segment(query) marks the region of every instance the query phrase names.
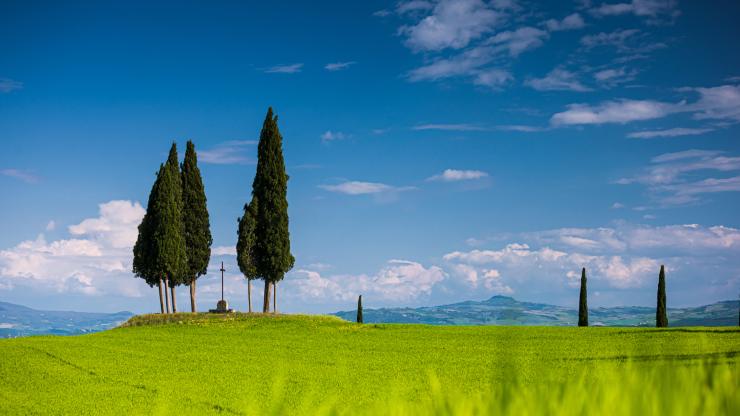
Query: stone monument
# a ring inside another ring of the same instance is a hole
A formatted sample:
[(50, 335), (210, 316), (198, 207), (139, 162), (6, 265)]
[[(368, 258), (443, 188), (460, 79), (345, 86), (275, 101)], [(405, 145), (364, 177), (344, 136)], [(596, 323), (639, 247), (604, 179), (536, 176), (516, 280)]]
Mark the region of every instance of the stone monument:
[(221, 290), (222, 294), (221, 299), (217, 303), (217, 308), (209, 310), (210, 313), (233, 313), (234, 311), (233, 309), (229, 309), (228, 302), (224, 298), (224, 275), (225, 269), (222, 261), (220, 270), (221, 272)]

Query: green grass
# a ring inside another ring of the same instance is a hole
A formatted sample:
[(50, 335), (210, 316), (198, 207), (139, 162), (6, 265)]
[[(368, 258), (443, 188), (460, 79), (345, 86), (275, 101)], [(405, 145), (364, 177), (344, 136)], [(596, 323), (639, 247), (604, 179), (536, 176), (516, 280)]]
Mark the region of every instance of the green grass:
[(513, 327), (457, 327), (406, 325), (358, 325), (330, 317), (180, 314), (169, 317), (153, 315), (132, 318), (126, 327), (89, 335), (70, 337), (40, 337), (0, 340), (0, 414), (374, 414), (639, 414), (740, 414), (739, 374), (740, 332), (735, 328), (718, 329), (698, 328), (664, 329)]

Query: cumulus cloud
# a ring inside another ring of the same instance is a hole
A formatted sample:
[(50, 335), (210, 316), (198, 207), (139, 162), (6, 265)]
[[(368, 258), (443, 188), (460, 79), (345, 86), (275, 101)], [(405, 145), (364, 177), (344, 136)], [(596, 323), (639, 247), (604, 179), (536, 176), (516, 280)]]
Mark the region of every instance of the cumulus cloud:
[(495, 50), (506, 50), (513, 58), (528, 50), (537, 48), (543, 45), (545, 40), (550, 36), (547, 32), (533, 27), (523, 27), (512, 31), (505, 31), (497, 34), (489, 39), (488, 43), (496, 45)]
[(631, 2), (619, 3), (603, 3), (597, 7), (590, 9), (591, 14), (598, 17), (632, 14), (636, 16), (649, 18), (651, 23), (657, 23), (661, 17), (673, 18), (677, 17), (680, 13), (677, 8), (677, 0), (632, 0)]
[(488, 173), (478, 170), (465, 170), (447, 169), (439, 174), (431, 176), (426, 180), (431, 181), (452, 182), (481, 179), (489, 176)]
[(85, 295), (113, 294), (136, 297), (141, 296), (141, 289), (144, 284), (133, 277), (131, 273), (131, 249), (136, 239), (138, 226), (144, 214), (144, 210), (138, 202), (118, 200), (100, 204), (98, 217), (86, 219), (79, 223), (68, 228), (69, 233), (75, 237), (48, 242), (42, 233), (36, 239), (21, 242), (15, 246), (0, 251), (0, 281), (5, 286), (11, 288), (21, 284), (34, 290), (79, 293)]
[(402, 260), (391, 260), (379, 271), (373, 275), (336, 275), (323, 277), (318, 271), (303, 269), (297, 271), (291, 280), (291, 284), (296, 285), (298, 295), (304, 298), (318, 298), (348, 301), (356, 299), (359, 294), (386, 302), (406, 302), (430, 295), (434, 286), (446, 278), (446, 273), (440, 268), (436, 266), (426, 267), (417, 262)]
[(211, 255), (214, 256), (236, 256), (236, 248), (235, 244), (230, 246), (217, 246), (212, 248), (211, 251)]
[(579, 81), (576, 74), (570, 71), (560, 68), (555, 68), (542, 78), (534, 78), (526, 80), (524, 84), (534, 89), (541, 91), (548, 91), (563, 90), (581, 92), (591, 91), (591, 88), (584, 85)]
[[(405, 44), (414, 51), (437, 51), (448, 48), (459, 49), (467, 46), (470, 42), (493, 30), (496, 24), (500, 22), (503, 16), (481, 0), (441, 0), (434, 5), (430, 15), (426, 16), (414, 25), (406, 25), (399, 28), (399, 33), (406, 37)], [(402, 4), (398, 9), (405, 7), (407, 12), (411, 10), (410, 5), (430, 5), (426, 2), (408, 2)], [(427, 8), (414, 7), (413, 11), (424, 10)]]

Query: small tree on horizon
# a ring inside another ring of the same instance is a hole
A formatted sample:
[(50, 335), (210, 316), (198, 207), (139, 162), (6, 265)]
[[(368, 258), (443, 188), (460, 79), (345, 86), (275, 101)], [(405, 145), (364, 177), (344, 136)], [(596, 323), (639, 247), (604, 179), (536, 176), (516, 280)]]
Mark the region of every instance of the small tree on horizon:
[(263, 313), (269, 312), (270, 300), (270, 288), (277, 282), (283, 279), (286, 272), (292, 269), (295, 260), (290, 251), (289, 220), (288, 216), (287, 185), (288, 177), (286, 173), (282, 149), (282, 137), (278, 128), (278, 120), (270, 107), (267, 112), (260, 135), (258, 147), (258, 161), (252, 189), (252, 196), (259, 201), (256, 213), (255, 242), (254, 249), (257, 273), (265, 282), (264, 288)]
[(359, 295), (358, 299), (357, 314), (357, 323), (361, 323), (360, 324), (364, 323), (363, 320), (363, 316), (362, 299), (362, 295)]
[(585, 266), (582, 270), (580, 290), (579, 305), (579, 315), (578, 326), (588, 326), (588, 318), (587, 295), (587, 282), (586, 271)]
[(661, 265), (659, 276), (657, 296), (656, 321), (656, 327), (668, 327), (668, 323), (666, 307), (666, 300), (665, 277), (665, 272), (664, 265)]
[(252, 280), (258, 278), (255, 255), (255, 234), (257, 210), (258, 201), (254, 197), (250, 203), (245, 204), (243, 215), (238, 220), (238, 237), (236, 249), (238, 266), (248, 282), (248, 312), (252, 313), (252, 305), (251, 292)]
[(183, 279), (183, 283), (189, 285), (191, 306), (191, 312), (196, 312), (196, 280), (207, 273), (207, 268), (210, 260), (212, 239), (210, 228), (209, 215), (207, 207), (207, 201), (200, 171), (197, 164), (197, 156), (193, 142), (188, 140), (181, 172), (182, 196), (182, 217), (187, 258), (187, 267)]

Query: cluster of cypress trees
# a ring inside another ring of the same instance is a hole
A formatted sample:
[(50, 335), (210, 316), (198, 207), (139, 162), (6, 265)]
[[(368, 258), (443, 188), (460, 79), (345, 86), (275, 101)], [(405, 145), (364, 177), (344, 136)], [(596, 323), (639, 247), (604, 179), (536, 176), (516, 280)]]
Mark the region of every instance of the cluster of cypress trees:
[[(666, 305), (665, 276), (665, 270), (664, 265), (661, 265), (659, 276), (657, 297), (656, 318), (656, 327), (668, 327), (668, 323)], [(586, 268), (582, 269), (579, 304), (579, 315), (578, 326), (588, 326), (587, 290)]]
[(188, 285), (190, 289), (191, 311), (196, 312), (196, 279), (207, 272), (212, 241), (204, 188), (197, 162), (197, 156), (192, 141), (188, 141), (183, 165), (179, 166), (176, 143), (172, 144), (167, 161), (161, 165), (150, 193), (146, 213), (138, 229), (138, 237), (133, 250), (133, 273), (144, 280), (151, 287), (158, 285), (161, 313), (177, 312), (175, 287), (179, 285)]
[(271, 288), (273, 300), (273, 312), (277, 311), (277, 293), (276, 285), (293, 266), (295, 260), (290, 250), (290, 244), (287, 193), (288, 176), (286, 172), (282, 149), (282, 138), (278, 126), (278, 119), (269, 107), (260, 135), (258, 147), (258, 163), (252, 186), (251, 201), (245, 204), (243, 214), (238, 220), (237, 260), (240, 270), (248, 281), (249, 312), (252, 312), (251, 299), (251, 280), (260, 279), (264, 280), (263, 313), (269, 312)]

